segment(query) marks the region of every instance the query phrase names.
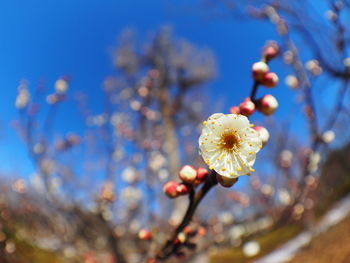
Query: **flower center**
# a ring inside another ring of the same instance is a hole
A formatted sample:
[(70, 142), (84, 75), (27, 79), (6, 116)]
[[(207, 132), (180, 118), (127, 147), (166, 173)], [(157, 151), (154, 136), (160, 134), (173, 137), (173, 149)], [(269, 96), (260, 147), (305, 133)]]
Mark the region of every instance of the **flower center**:
[(233, 149), (238, 148), (241, 142), (241, 140), (237, 132), (237, 131), (230, 129), (226, 129), (221, 136), (221, 144), (222, 148), (223, 148), (230, 151), (235, 150)]

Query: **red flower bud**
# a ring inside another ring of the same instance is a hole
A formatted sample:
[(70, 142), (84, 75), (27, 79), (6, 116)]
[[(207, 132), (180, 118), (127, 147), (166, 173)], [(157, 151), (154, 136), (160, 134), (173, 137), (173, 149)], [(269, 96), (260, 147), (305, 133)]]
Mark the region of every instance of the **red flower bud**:
[(231, 114), (240, 114), (240, 111), (239, 107), (235, 106), (232, 106), (229, 111), (230, 111)]
[(183, 184), (179, 184), (176, 188), (176, 192), (177, 190), (178, 194), (183, 195), (185, 195), (189, 193), (189, 188), (188, 186)]
[(267, 95), (266, 95), (259, 100), (257, 104), (257, 109), (262, 113), (266, 115), (270, 115), (274, 113), (278, 106), (278, 102), (275, 97), (269, 94)]
[(182, 167), (179, 173), (179, 176), (181, 180), (185, 183), (193, 183), (195, 181), (197, 174), (197, 173), (196, 169), (189, 165), (186, 165)]
[(240, 111), (242, 115), (244, 115), (248, 117), (254, 113), (255, 109), (255, 104), (248, 98), (244, 100), (239, 106)]
[(254, 80), (258, 80), (259, 81), (263, 79), (264, 75), (268, 72), (269, 72), (269, 68), (267, 64), (265, 62), (259, 61), (261, 62), (257, 62), (252, 65), (252, 73)]
[(269, 72), (265, 74), (261, 82), (261, 84), (269, 88), (271, 88), (277, 86), (279, 79), (276, 73), (272, 72)]
[(179, 183), (178, 183), (174, 181), (170, 181), (166, 183), (163, 187), (163, 191), (168, 197), (172, 198), (176, 198), (179, 194), (177, 191), (177, 186), (179, 186)]
[(144, 240), (150, 240), (152, 236), (151, 233), (148, 229), (141, 229), (138, 234), (139, 239)]
[(204, 181), (207, 176), (209, 173), (207, 169), (201, 167), (197, 169), (197, 180)]
[(231, 178), (222, 176), (218, 174), (216, 176), (217, 180), (220, 184), (221, 185), (225, 187), (230, 187), (235, 184), (238, 180), (238, 178)]

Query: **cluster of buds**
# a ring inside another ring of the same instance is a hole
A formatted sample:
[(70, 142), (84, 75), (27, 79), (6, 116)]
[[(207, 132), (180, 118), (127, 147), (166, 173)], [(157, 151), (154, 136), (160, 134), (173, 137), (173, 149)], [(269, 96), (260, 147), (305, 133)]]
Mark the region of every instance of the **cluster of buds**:
[(267, 64), (270, 60), (274, 59), (279, 53), (279, 47), (277, 43), (273, 41), (269, 41), (265, 46), (263, 49), (261, 61), (257, 62), (252, 65), (252, 73), (253, 79), (261, 84), (268, 88), (271, 88), (277, 86), (279, 79), (276, 73), (272, 72), (271, 73), (269, 67)]
[[(262, 85), (268, 88), (272, 88), (277, 86), (279, 80), (277, 74), (273, 72), (270, 72), (270, 68), (267, 64), (270, 60), (274, 59), (279, 53), (279, 47), (276, 42), (270, 41), (265, 46), (263, 49), (261, 61), (257, 62), (252, 65), (252, 76), (255, 82), (255, 89), (258, 85)], [(273, 96), (268, 94), (259, 99), (255, 99), (254, 95), (245, 99), (237, 106), (233, 106), (229, 109), (231, 114), (241, 114), (248, 117), (250, 116), (257, 110), (263, 114), (268, 116), (273, 114), (278, 107), (278, 100)], [(269, 138), (269, 133), (264, 127), (260, 126), (255, 128), (255, 130), (258, 131), (262, 139), (264, 146)], [(227, 183), (223, 181), (223, 185), (233, 184), (234, 182)]]
[(203, 182), (206, 178), (208, 174), (208, 170), (204, 168), (199, 168), (195, 169), (195, 168), (189, 165), (184, 165), (181, 169), (178, 175), (181, 181), (180, 183), (175, 181), (171, 181), (167, 182), (163, 187), (163, 190), (166, 195), (171, 198), (175, 198), (181, 195), (185, 195), (189, 193), (191, 188), (197, 186)]

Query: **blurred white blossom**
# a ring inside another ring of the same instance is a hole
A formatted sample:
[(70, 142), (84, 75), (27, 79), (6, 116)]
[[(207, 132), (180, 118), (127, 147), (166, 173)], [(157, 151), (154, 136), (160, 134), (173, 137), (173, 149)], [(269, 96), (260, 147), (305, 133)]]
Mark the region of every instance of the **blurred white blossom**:
[(67, 92), (68, 88), (68, 84), (66, 80), (62, 78), (58, 79), (55, 83), (55, 91), (60, 94), (63, 94)]
[(255, 241), (249, 241), (243, 245), (243, 252), (246, 257), (253, 257), (259, 254), (261, 249), (259, 243)]

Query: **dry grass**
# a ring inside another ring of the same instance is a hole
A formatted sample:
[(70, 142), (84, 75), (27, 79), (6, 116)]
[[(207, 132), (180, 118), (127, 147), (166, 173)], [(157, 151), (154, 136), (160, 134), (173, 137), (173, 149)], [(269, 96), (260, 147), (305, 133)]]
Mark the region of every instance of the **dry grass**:
[(217, 253), (210, 255), (210, 263), (226, 263), (230, 262), (239, 263), (245, 263), (252, 262), (256, 258), (266, 254), (270, 252), (277, 247), (285, 242), (289, 240), (299, 233), (302, 229), (297, 225), (292, 224), (288, 225), (282, 227), (260, 235), (253, 239), (260, 244), (261, 248), (261, 253), (257, 257), (251, 258), (247, 258), (243, 253), (241, 247), (237, 248), (233, 248), (225, 249), (221, 250)]
[(308, 247), (305, 248), (291, 261), (288, 263), (298, 263), (302, 262), (307, 263), (350, 263), (350, 217), (349, 217), (337, 225), (331, 228), (331, 229), (315, 238)]

